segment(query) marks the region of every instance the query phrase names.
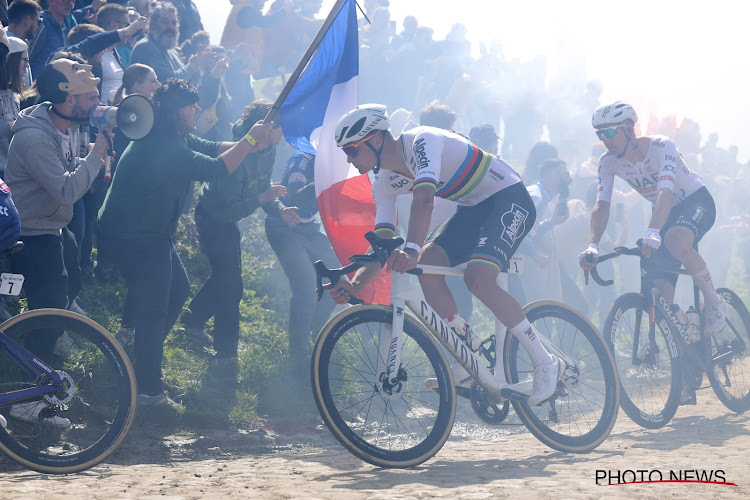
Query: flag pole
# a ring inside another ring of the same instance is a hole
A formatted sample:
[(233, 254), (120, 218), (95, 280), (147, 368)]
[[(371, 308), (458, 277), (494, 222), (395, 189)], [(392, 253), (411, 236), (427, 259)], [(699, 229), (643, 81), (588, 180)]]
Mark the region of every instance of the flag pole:
[(334, 6), (308, 48), (276, 100), (264, 119), (265, 124), (275, 117), (283, 103), (309, 61), (312, 57), (333, 23), (342, 6), (349, 0), (337, 0)]

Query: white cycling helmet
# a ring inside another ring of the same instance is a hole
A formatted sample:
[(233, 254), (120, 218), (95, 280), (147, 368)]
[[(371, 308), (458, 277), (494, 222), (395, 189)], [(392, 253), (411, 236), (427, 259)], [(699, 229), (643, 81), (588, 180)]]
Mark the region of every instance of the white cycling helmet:
[(603, 125), (608, 124), (617, 124), (630, 119), (635, 124), (638, 120), (636, 112), (630, 104), (620, 101), (613, 102), (615, 103), (599, 106), (594, 112), (592, 118), (592, 124), (594, 128), (598, 128)]
[(348, 112), (341, 117), (335, 129), (335, 138), (337, 146), (341, 148), (360, 141), (378, 130), (388, 130), (390, 127), (390, 120), (386, 112), (388, 108), (384, 105), (371, 103), (361, 105)]

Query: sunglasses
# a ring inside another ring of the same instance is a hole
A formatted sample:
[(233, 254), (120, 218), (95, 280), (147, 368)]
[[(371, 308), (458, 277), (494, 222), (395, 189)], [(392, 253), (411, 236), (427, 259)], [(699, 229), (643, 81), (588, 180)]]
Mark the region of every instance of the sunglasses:
[(350, 144), (346, 146), (342, 147), (343, 152), (348, 156), (353, 158), (358, 155), (358, 148), (363, 144), (370, 140), (375, 136), (372, 133), (371, 135), (355, 143)]
[(610, 139), (614, 137), (617, 133), (617, 130), (623, 125), (617, 125), (617, 126), (605, 128), (596, 130), (597, 137), (601, 140)]

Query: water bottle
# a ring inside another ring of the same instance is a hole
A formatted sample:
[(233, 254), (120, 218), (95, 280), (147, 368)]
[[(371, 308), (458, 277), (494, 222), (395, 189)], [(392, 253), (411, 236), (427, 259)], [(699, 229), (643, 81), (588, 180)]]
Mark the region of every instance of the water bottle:
[(687, 332), (693, 342), (699, 342), (701, 339), (700, 316), (693, 306), (690, 306), (687, 312), (685, 313), (688, 321), (688, 325)]
[(687, 316), (685, 312), (676, 304), (672, 304), (670, 307), (672, 311), (676, 317), (682, 329), (687, 332), (689, 325), (689, 321)]
[(456, 315), (450, 315), (446, 318), (448, 326), (452, 328), (465, 342), (471, 351), (476, 352), (480, 344), (480, 339), (473, 331), (468, 323), (460, 315), (456, 314)]

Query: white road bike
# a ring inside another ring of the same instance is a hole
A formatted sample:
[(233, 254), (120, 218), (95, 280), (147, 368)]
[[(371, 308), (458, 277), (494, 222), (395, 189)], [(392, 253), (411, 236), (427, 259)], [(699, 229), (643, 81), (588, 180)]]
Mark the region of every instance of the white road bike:
[[(456, 413), (456, 389), (451, 371), (440, 344), (475, 378), (470, 395), (475, 412), (489, 419), (496, 418), (506, 400), (510, 400), (518, 416), (535, 437), (553, 449), (564, 452), (583, 453), (593, 450), (608, 436), (616, 420), (619, 403), (619, 385), (611, 353), (596, 329), (584, 316), (563, 303), (543, 300), (529, 304), (523, 309), (548, 351), (557, 355), (565, 362), (565, 370), (554, 394), (535, 408), (525, 402), (532, 389), (534, 369), (528, 354), (498, 321), (495, 335), (485, 340), (476, 352), (471, 351), (460, 336), (445, 323), (416, 290), (415, 283), (407, 274), (393, 273), (390, 304), (365, 304), (355, 297), (351, 302), (357, 304), (332, 317), (322, 329), (314, 346), (311, 363), (311, 382), (314, 397), (322, 419), (339, 442), (354, 455), (371, 464), (383, 467), (413, 467), (433, 457), (442, 447), (450, 435)], [(333, 283), (367, 263), (379, 261), (383, 267), (391, 252), (403, 243), (402, 238), (382, 239), (371, 232), (364, 235), (374, 249), (371, 254), (350, 256), (351, 264), (341, 269), (327, 269), (320, 260), (315, 264), (320, 295), (324, 282)], [(463, 269), (420, 265), (408, 274), (430, 273), (462, 276)], [(438, 386), (436, 390), (427, 389), (424, 382), (435, 377)]]

